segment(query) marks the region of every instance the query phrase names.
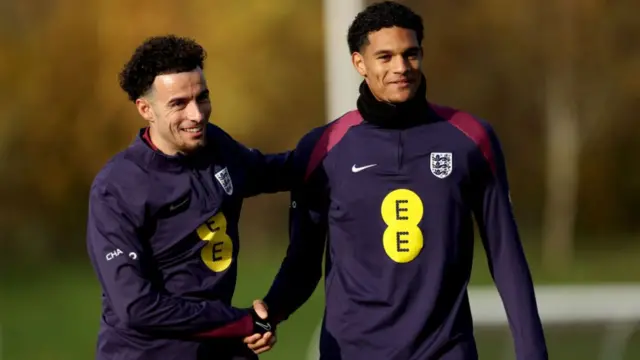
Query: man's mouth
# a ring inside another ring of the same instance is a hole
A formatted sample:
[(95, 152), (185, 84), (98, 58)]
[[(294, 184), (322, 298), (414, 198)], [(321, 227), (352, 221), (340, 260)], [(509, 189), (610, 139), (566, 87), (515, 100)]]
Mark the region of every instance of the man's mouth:
[(197, 133), (203, 130), (204, 125), (197, 125), (189, 127), (181, 128), (181, 131), (184, 131), (190, 133)]
[(412, 81), (408, 79), (402, 79), (400, 80), (395, 81), (391, 82), (394, 84), (401, 85), (408, 85), (412, 83)]

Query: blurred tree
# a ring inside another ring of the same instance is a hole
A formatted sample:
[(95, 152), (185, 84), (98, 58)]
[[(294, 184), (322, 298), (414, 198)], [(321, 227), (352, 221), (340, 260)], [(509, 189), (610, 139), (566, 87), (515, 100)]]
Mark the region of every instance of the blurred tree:
[(540, 6), (542, 15), (539, 19), (543, 35), (538, 43), (545, 57), (547, 67), (544, 72), (545, 83), (546, 129), (546, 195), (543, 226), (544, 262), (551, 269), (556, 269), (561, 266), (569, 266), (571, 262), (577, 206), (580, 126), (577, 111), (576, 81), (577, 71), (575, 64), (577, 40), (576, 6), (573, 0), (561, 0)]
[[(94, 175), (109, 157), (129, 143), (138, 128), (145, 125), (117, 85), (117, 74), (137, 44), (148, 36), (172, 32), (197, 38), (210, 52), (206, 67), (214, 105), (212, 120), (241, 141), (265, 151), (277, 151), (292, 147), (304, 132), (324, 122), (321, 2), (284, 0), (243, 2), (190, 0), (177, 7), (170, 0), (130, 2), (111, 0), (83, 3), (72, 0), (27, 0), (0, 4), (0, 79), (3, 84), (0, 110), (0, 197), (1, 257), (6, 260), (16, 253), (29, 254), (18, 259), (60, 259), (72, 253), (85, 253), (83, 240), (87, 189)], [(640, 53), (636, 44), (640, 31), (635, 0), (606, 1), (592, 0), (555, 2), (491, 0), (476, 1), (460, 0), (428, 2), (405, 0), (425, 17), (425, 66), (430, 100), (470, 111), (492, 122), (501, 137), (507, 158), (516, 211), (526, 234), (543, 227), (546, 253), (559, 263), (572, 254), (574, 231), (609, 233), (639, 228), (633, 215), (640, 204), (640, 172), (633, 165), (639, 149), (640, 128), (619, 125), (632, 122), (640, 108)], [(249, 199), (242, 221), (244, 239), (268, 239), (286, 234), (286, 194)], [(567, 24), (566, 12), (573, 13), (572, 27)]]
[[(550, 271), (569, 267), (573, 256), (579, 201), (580, 165), (593, 166), (588, 159), (580, 160), (585, 149), (607, 141), (607, 137), (614, 129), (624, 127), (630, 116), (611, 116), (615, 109), (622, 106), (632, 93), (633, 84), (625, 80), (640, 71), (637, 54), (620, 51), (618, 39), (624, 22), (620, 5), (600, 0), (564, 0), (551, 2), (541, 7), (547, 11), (542, 18), (544, 32), (542, 48), (546, 56), (547, 101), (546, 132), (547, 144), (546, 201), (543, 231), (545, 264)], [(606, 168), (615, 162), (606, 160), (598, 165), (600, 173), (612, 173)]]
[(276, 3), (257, 0), (239, 2), (218, 1), (212, 5), (209, 1), (192, 1), (192, 12), (201, 15), (192, 19), (198, 28), (208, 29), (198, 37), (208, 50), (210, 57), (207, 72), (215, 106), (212, 120), (250, 145), (273, 151), (291, 147), (309, 127), (323, 124), (322, 60), (322, 33), (319, 2), (302, 2), (291, 0), (280, 0)]
[[(5, 246), (30, 249), (33, 257), (49, 257), (56, 246), (48, 240), (56, 236), (64, 237), (69, 228), (68, 210), (76, 204), (70, 194), (77, 194), (78, 172), (82, 171), (82, 166), (75, 166), (73, 158), (80, 153), (73, 138), (67, 136), (77, 125), (79, 114), (92, 105), (92, 80), (98, 72), (97, 65), (95, 32), (78, 29), (92, 29), (96, 17), (90, 5), (69, 0), (60, 0), (49, 8), (50, 12), (46, 14), (29, 11), (38, 7), (25, 7), (26, 15), (33, 14), (35, 18), (25, 18), (29, 23), (24, 32), (14, 33), (3, 52), (13, 54), (7, 58), (10, 71), (6, 84), (13, 90), (11, 96), (15, 99), (7, 107), (10, 111), (10, 138), (5, 145), (6, 153), (4, 166), (13, 176), (5, 176), (0, 186), (0, 193), (6, 202), (3, 211), (7, 215)], [(15, 240), (18, 233), (23, 234), (20, 242)]]

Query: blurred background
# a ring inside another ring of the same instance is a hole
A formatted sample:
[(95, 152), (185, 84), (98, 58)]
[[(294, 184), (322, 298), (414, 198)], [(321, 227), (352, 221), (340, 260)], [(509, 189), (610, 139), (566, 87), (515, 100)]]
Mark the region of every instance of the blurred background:
[[(291, 149), (303, 134), (327, 121), (327, 43), (344, 41), (344, 53), (336, 52), (337, 61), (349, 65), (345, 32), (331, 39), (324, 38), (330, 16), (324, 15), (322, 0), (169, 1), (165, 0), (6, 0), (0, 1), (0, 200), (0, 358), (8, 360), (92, 360), (100, 312), (100, 290), (87, 258), (84, 240), (88, 187), (100, 166), (134, 139), (137, 129), (145, 125), (118, 86), (117, 73), (138, 44), (150, 35), (172, 33), (196, 38), (210, 54), (205, 68), (214, 108), (211, 120), (247, 145), (268, 152)], [(640, 41), (640, 3), (636, 0), (463, 0), (429, 1), (401, 1), (422, 15), (425, 23), (424, 64), (430, 101), (463, 109), (491, 122), (500, 136), (506, 154), (515, 210), (535, 282), (538, 287), (552, 359), (640, 359), (640, 330), (636, 331), (640, 302), (635, 285), (640, 286), (640, 173), (638, 159), (640, 152)], [(246, 306), (266, 292), (286, 249), (288, 194), (250, 198), (245, 204), (241, 225), (243, 249), (235, 305)], [(321, 316), (324, 290), (320, 285), (312, 299), (279, 330), (279, 345), (263, 359), (304, 360), (314, 351), (314, 334)], [(479, 295), (477, 304), (478, 338), (482, 359), (513, 359), (509, 329), (500, 319), (501, 304), (498, 298), (487, 302)], [(472, 285), (482, 290), (493, 287), (479, 240)], [(571, 290), (579, 284), (589, 292), (573, 299)], [(344, 91), (356, 92), (352, 82), (344, 82)]]

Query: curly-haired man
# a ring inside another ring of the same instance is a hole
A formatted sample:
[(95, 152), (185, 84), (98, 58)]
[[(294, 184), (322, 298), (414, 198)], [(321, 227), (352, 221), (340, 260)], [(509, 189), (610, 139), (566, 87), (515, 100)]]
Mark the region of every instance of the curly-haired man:
[(478, 358), (467, 291), (474, 251), (473, 216), (478, 224), (493, 275), (508, 314), (518, 360), (546, 360), (547, 352), (530, 274), (511, 209), (505, 164), (497, 136), (488, 123), (464, 112), (429, 103), (426, 98), (426, 80), (421, 71), (423, 28), (422, 19), (405, 5), (387, 1), (370, 6), (356, 16), (347, 34), (354, 67), (363, 76), (356, 110), (347, 113), (330, 124), (312, 130), (297, 145), (294, 163), (306, 163), (304, 183), (292, 189), (290, 245), (278, 275), (265, 299), (273, 319), (284, 320), (308, 299), (320, 280), (324, 247), (328, 249), (325, 279), (326, 307), (320, 340), (320, 358), (328, 360), (470, 360)]
[(202, 47), (191, 39), (170, 35), (150, 38), (138, 47), (120, 74), (120, 85), (148, 125), (142, 128), (131, 145), (116, 155), (99, 171), (92, 184), (90, 192), (87, 237), (88, 252), (102, 288), (102, 311), (96, 359), (178, 360), (215, 359), (248, 359), (271, 348), (275, 341), (274, 329), (263, 307), (241, 309), (230, 306), (236, 282), (239, 243), (238, 224), (243, 199), (258, 194), (289, 190), (291, 186), (291, 153), (268, 155), (244, 147), (219, 128), (208, 122), (211, 111), (209, 92), (203, 71), (206, 54)]

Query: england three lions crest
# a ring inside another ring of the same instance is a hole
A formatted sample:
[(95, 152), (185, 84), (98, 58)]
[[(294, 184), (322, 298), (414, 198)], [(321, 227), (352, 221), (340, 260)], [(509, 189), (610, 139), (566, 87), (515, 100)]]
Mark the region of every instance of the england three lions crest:
[(227, 168), (226, 167), (216, 173), (215, 176), (219, 183), (220, 183), (224, 190), (228, 195), (232, 195), (233, 191), (233, 185), (231, 177)]
[(447, 177), (451, 174), (453, 167), (453, 158), (452, 153), (448, 152), (432, 152), (431, 155), (430, 164), (431, 172), (437, 177), (442, 179)]

